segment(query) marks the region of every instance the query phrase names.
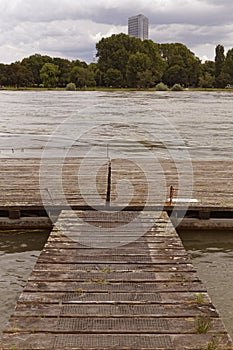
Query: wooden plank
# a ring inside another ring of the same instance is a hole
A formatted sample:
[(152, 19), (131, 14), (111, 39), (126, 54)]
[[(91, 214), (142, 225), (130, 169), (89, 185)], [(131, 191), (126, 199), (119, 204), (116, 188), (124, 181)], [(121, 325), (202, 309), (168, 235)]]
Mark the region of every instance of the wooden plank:
[[(129, 179), (134, 187), (135, 193), (130, 203), (131, 207), (141, 207), (147, 196), (146, 184), (150, 183), (154, 189), (155, 185), (159, 188), (164, 185), (161, 179), (165, 180), (165, 190), (169, 197), (169, 186), (172, 184), (175, 188), (175, 195), (174, 199), (177, 199), (179, 186), (179, 175), (177, 172), (177, 166), (182, 169), (183, 181), (188, 184), (190, 179), (190, 169), (185, 170), (182, 166), (182, 162), (176, 161), (160, 160), (161, 168), (156, 173), (149, 171), (148, 163), (153, 160), (140, 158), (139, 164), (146, 165), (145, 169), (141, 169), (132, 162), (137, 163), (138, 158), (132, 158), (127, 164), (127, 169), (123, 160), (112, 160), (112, 172), (111, 199), (112, 205), (129, 205), (126, 199), (128, 192), (128, 185), (125, 184), (120, 198), (117, 197), (116, 184), (119, 179)], [(211, 210), (232, 211), (233, 205), (233, 166), (231, 161), (192, 161), (193, 173), (193, 191), (192, 196), (197, 202), (188, 204), (189, 208), (197, 211), (207, 207)], [(40, 170), (40, 159), (0, 159), (0, 168), (1, 182), (0, 187), (2, 195), (0, 199), (0, 209), (14, 206), (31, 208), (33, 205), (42, 207), (43, 203), (40, 196), (40, 186), (39, 182)], [(87, 165), (82, 164), (83, 159), (79, 158), (66, 158), (62, 170), (62, 184), (66, 199), (70, 206), (82, 207), (88, 205), (80, 192), (77, 179), (77, 176), (81, 163), (83, 172), (82, 177), (84, 194), (92, 205), (105, 205), (107, 187), (108, 167), (108, 160), (87, 158)], [(44, 160), (46, 167), (46, 177), (54, 181), (54, 185), (50, 184), (53, 194), (53, 201), (52, 203), (48, 194), (47, 203), (57, 207), (64, 205), (64, 197), (61, 197), (55, 182), (60, 180), (60, 170), (58, 172), (57, 159), (53, 159)], [(97, 173), (97, 193), (90, 188), (89, 174)], [(155, 199), (148, 204), (155, 208), (160, 208), (165, 204), (166, 211), (173, 207), (165, 203), (160, 203)], [(188, 206), (181, 203), (176, 203), (177, 210)], [(187, 189), (184, 188), (182, 192), (186, 197)], [(20, 183), (17, 177), (20, 171)]]
[[(88, 159), (88, 166), (83, 165), (82, 159), (66, 159), (62, 165), (55, 159), (51, 159), (40, 161), (40, 159), (0, 159), (0, 167), (1, 183), (0, 187), (2, 195), (0, 199), (0, 208), (15, 206), (20, 207), (29, 207), (33, 204), (42, 207), (44, 204), (56, 206), (67, 204), (71, 206), (74, 205), (83, 206), (87, 205), (85, 198), (95, 205), (105, 205), (107, 186), (107, 178), (108, 160), (100, 159)], [(89, 178), (92, 173), (97, 174), (96, 179), (96, 183), (97, 189), (90, 190), (90, 180)], [(41, 177), (47, 179), (47, 183), (45, 187), (49, 189), (49, 194), (45, 195), (47, 190), (42, 188), (40, 182)], [(82, 179), (82, 192), (79, 188), (77, 178), (78, 174)], [(62, 182), (62, 190), (65, 196), (61, 196), (59, 183)], [(82, 164), (82, 175), (79, 174), (79, 169)], [(41, 190), (43, 193), (43, 202), (41, 196)], [(17, 177), (20, 172), (20, 181)]]
[[(130, 249), (126, 250), (127, 249), (106, 249), (102, 248), (101, 250), (97, 248), (91, 250), (87, 248), (86, 250), (82, 250), (77, 252), (77, 249), (73, 248), (67, 249), (59, 248), (55, 248), (51, 249), (45, 248), (41, 256), (47, 255), (52, 256), (56, 256), (63, 255), (61, 256), (70, 255), (75, 256), (75, 255), (88, 257), (97, 255), (100, 257), (113, 257), (118, 256), (123, 258), (121, 259), (137, 256), (142, 258), (148, 255), (148, 250), (139, 248), (134, 250)], [(154, 248), (150, 250), (151, 254), (151, 257), (164, 256), (165, 251), (168, 256), (188, 256), (184, 249), (174, 249), (170, 248), (158, 249)]]
[(59, 303), (55, 304), (39, 303), (31, 303), (31, 304), (20, 302), (18, 304), (14, 314), (15, 317), (26, 317), (30, 316), (39, 317), (56, 317), (60, 314), (60, 317), (78, 317), (82, 318), (83, 316), (90, 317), (111, 317), (130, 317), (134, 316), (143, 318), (152, 317), (196, 317), (203, 315), (203, 311), (208, 317), (217, 317), (218, 315), (217, 311), (211, 303), (207, 303), (199, 306), (192, 304), (185, 303), (177, 304), (137, 304), (133, 303), (119, 304), (100, 304), (96, 303), (88, 304)]
[(4, 340), (4, 346), (3, 350), (13, 348), (17, 346), (17, 350), (26, 350), (59, 349), (68, 350), (72, 349), (79, 350), (106, 350), (110, 349), (121, 350), (131, 349), (138, 350), (146, 349), (155, 350), (169, 350), (173, 349), (186, 350), (192, 346), (192, 349), (198, 350), (207, 349), (207, 347), (217, 344), (217, 350), (232, 350), (232, 343), (228, 335), (222, 334), (214, 338), (212, 334), (202, 334), (170, 335), (161, 335), (145, 334), (141, 335), (131, 334), (123, 335), (125, 334), (91, 334), (85, 335), (79, 334), (66, 334), (62, 335), (50, 334), (36, 334), (32, 333), (20, 334), (17, 333), (13, 335), (5, 335)]
[[(111, 255), (106, 255), (98, 258), (94, 256), (87, 256), (83, 255), (73, 256), (67, 255), (61, 256), (63, 255), (51, 256), (48, 255), (44, 256), (40, 256), (38, 260), (39, 263), (63, 263), (64, 261), (67, 263), (82, 264), (80, 263), (87, 264), (85, 263), (92, 264), (96, 263), (107, 264), (112, 264), (116, 263), (125, 265), (126, 264), (134, 264), (139, 261), (137, 256), (132, 257), (126, 257), (122, 262), (122, 257), (116, 256), (112, 257)], [(173, 260), (177, 264), (191, 263), (190, 257), (184, 256), (185, 257), (170, 256), (166, 256), (160, 255), (162, 256), (152, 257), (142, 256), (140, 259), (140, 263), (149, 264), (170, 264)]]
[[(140, 304), (180, 304), (181, 302), (185, 305), (194, 305), (197, 307), (201, 307), (204, 305), (209, 305), (211, 302), (207, 292), (199, 291), (194, 292), (190, 291), (180, 292), (181, 291), (171, 292), (167, 290), (158, 292), (156, 290), (152, 293), (146, 291), (142, 293), (138, 292), (136, 293), (132, 291), (127, 293), (123, 292), (84, 292), (81, 290), (66, 293), (64, 292), (39, 292), (33, 293), (25, 291), (19, 296), (19, 302), (26, 303), (35, 305), (40, 304), (56, 304), (61, 305), (69, 303), (72, 304), (118, 304), (116, 305), (125, 304), (135, 305)], [(197, 299), (200, 295), (203, 301), (201, 304), (197, 303)]]
[[(197, 334), (197, 321), (198, 317), (182, 317), (178, 318), (169, 316), (170, 317), (138, 317), (134, 315), (130, 317), (124, 317), (124, 316), (112, 318), (106, 316), (101, 318), (97, 316), (89, 318), (86, 315), (82, 317), (59, 317), (59, 315), (55, 317), (41, 317), (40, 315), (35, 317), (30, 316), (24, 317), (12, 317), (10, 324), (4, 331), (6, 333), (23, 333), (27, 332), (36, 333), (59, 333), (64, 334), (68, 333), (77, 334), (110, 334), (119, 333), (123, 334), (127, 333), (134, 334), (149, 334)], [(223, 333), (223, 325), (220, 319), (213, 317), (209, 318), (205, 317), (208, 323), (209, 332), (214, 334)]]
[(72, 271), (89, 273), (110, 272), (131, 272), (136, 271), (144, 273), (145, 272), (195, 272), (195, 270), (192, 264), (160, 264), (141, 264), (137, 263), (133, 264), (127, 264), (127, 266), (120, 264), (102, 264), (98, 263), (94, 264), (90, 263), (82, 264), (75, 264), (63, 262), (62, 264), (56, 263), (40, 263), (38, 261), (34, 268), (33, 272), (40, 271), (59, 271), (74, 272)]
[(127, 282), (123, 283), (117, 282), (110, 282), (106, 280), (98, 280), (95, 282), (69, 282), (47, 282), (33, 282), (29, 281), (25, 287), (25, 291), (34, 293), (37, 292), (59, 292), (57, 291), (66, 292), (78, 291), (87, 292), (129, 292), (133, 289), (136, 293), (151, 292), (155, 291), (158, 292), (162, 292), (166, 291), (173, 292), (187, 291), (200, 292), (200, 291), (205, 293), (206, 289), (201, 282), (194, 281), (186, 282), (188, 281), (176, 282), (172, 281), (168, 283), (164, 282), (145, 282), (141, 283), (135, 282)]
[(97, 272), (67, 272), (63, 267), (63, 272), (59, 271), (56, 272), (52, 271), (34, 271), (29, 278), (29, 281), (34, 282), (34, 281), (39, 282), (47, 281), (50, 282), (63, 282), (67, 281), (72, 282), (78, 281), (79, 282), (83, 282), (87, 281), (91, 283), (92, 281), (97, 283), (101, 281), (110, 282), (129, 282), (127, 281), (136, 282), (150, 282), (152, 278), (158, 282), (171, 281), (199, 281), (198, 275), (194, 272), (164, 272), (155, 272), (157, 273), (141, 271), (125, 272), (111, 272), (107, 271)]
[[(142, 246), (149, 244), (153, 247), (153, 245), (156, 247), (164, 246), (181, 248), (182, 249), (184, 248), (182, 242), (179, 237), (174, 237), (173, 235), (169, 236), (162, 235), (163, 229), (157, 227), (156, 230), (156, 235), (155, 235), (149, 240), (150, 236), (145, 236), (139, 237), (135, 243), (133, 242), (126, 245), (129, 250), (132, 246), (135, 250), (135, 245), (141, 244), (139, 245)], [(58, 249), (60, 246), (65, 247), (71, 247), (78, 248), (82, 249), (82, 248), (86, 249), (86, 246), (84, 246), (79, 243), (74, 241), (64, 234), (58, 230), (55, 225), (53, 229), (52, 233), (51, 233), (45, 246), (46, 247), (50, 246), (50, 243), (52, 243), (52, 246), (56, 247), (57, 245)]]
[[(224, 209), (228, 208), (231, 210), (233, 206), (232, 200), (233, 170), (232, 162), (217, 162), (205, 161), (192, 163), (193, 169), (193, 179), (190, 179), (190, 168), (186, 175), (181, 161), (174, 162), (161, 160), (160, 164), (163, 171), (158, 170), (155, 175), (152, 168), (149, 172), (146, 165), (147, 170), (138, 168), (137, 163), (148, 165), (148, 161), (142, 159), (132, 158), (129, 167), (125, 167), (121, 160), (112, 160), (112, 205), (115, 201), (115, 205), (125, 205), (128, 191), (126, 183), (121, 189), (121, 197), (119, 198), (117, 194), (116, 185), (120, 179), (128, 179), (133, 187), (136, 194), (132, 200), (131, 198), (130, 206), (139, 206), (146, 201), (147, 191), (145, 184), (145, 174), (148, 182), (153, 187), (155, 183), (159, 189), (162, 185), (161, 178), (164, 179), (168, 190), (171, 183), (175, 188), (175, 199), (177, 198), (178, 188), (178, 180), (177, 165), (182, 170), (183, 182), (190, 183), (190, 180), (193, 180), (193, 189), (192, 198), (196, 199), (198, 203), (189, 203), (188, 206), (194, 209), (207, 206)], [(151, 206), (158, 204), (155, 199), (148, 203)], [(182, 209), (184, 205), (176, 203), (176, 208)], [(186, 189), (182, 189), (183, 196), (185, 195)], [(168, 204), (165, 209), (169, 209)]]

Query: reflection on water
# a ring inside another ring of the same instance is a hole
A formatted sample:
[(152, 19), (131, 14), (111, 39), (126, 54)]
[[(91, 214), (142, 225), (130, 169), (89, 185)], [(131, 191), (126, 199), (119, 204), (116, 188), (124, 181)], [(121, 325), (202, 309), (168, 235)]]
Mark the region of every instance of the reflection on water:
[(0, 232), (0, 310), (0, 333), (4, 329), (9, 318), (13, 311), (20, 293), (21, 293), (25, 285), (39, 254), (47, 239), (48, 235), (48, 231), (40, 231), (34, 230), (26, 231), (13, 230), (7, 231)]
[(188, 250), (192, 257), (194, 266), (197, 270), (199, 277), (203, 281), (214, 304), (218, 310), (230, 335), (233, 339), (233, 295), (232, 291), (233, 287), (233, 231), (206, 231), (183, 231), (179, 232), (185, 247)]

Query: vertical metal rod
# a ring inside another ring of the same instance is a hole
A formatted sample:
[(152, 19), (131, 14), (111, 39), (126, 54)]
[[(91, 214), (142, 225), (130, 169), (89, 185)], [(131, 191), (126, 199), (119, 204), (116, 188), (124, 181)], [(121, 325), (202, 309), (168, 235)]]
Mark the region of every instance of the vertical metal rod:
[(112, 173), (111, 165), (111, 161), (109, 161), (108, 167), (108, 171), (107, 186), (106, 202), (106, 206), (109, 207), (110, 207), (111, 193), (111, 176), (112, 178), (111, 171)]

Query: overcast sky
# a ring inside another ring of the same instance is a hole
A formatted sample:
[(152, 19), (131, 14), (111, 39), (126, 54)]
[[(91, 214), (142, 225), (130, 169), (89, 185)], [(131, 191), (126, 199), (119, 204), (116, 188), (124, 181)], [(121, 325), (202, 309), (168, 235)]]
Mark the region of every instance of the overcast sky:
[(7, 63), (16, 61), (35, 53), (47, 54), (53, 57), (62, 57), (70, 59), (80, 59), (89, 62), (93, 61), (95, 50), (95, 45), (101, 38), (122, 32), (127, 34), (127, 27), (128, 17), (141, 13), (147, 16), (150, 22), (149, 37), (155, 42), (161, 43), (168, 42), (181, 42), (187, 45), (200, 59), (214, 59), (216, 44), (223, 44), (226, 51), (233, 47), (233, 0), (96, 0), (0, 0), (0, 62)]

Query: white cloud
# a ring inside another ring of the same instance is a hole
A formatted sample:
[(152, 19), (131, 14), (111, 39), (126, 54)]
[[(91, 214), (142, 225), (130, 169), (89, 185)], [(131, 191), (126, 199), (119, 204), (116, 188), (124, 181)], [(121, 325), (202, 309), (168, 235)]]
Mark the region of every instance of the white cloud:
[[(32, 53), (29, 49), (29, 52), (25, 46), (23, 48), (19, 46), (4, 45), (0, 45), (0, 58), (3, 57), (5, 58), (2, 60), (0, 60), (0, 62), (7, 63), (13, 62), (21, 60), (25, 57), (30, 55)], [(36, 52), (39, 50), (35, 50), (32, 52)]]
[(150, 38), (156, 42), (182, 42), (186, 45), (200, 57), (207, 57), (213, 60), (215, 44), (223, 44), (227, 49), (233, 47), (233, 26), (232, 22), (233, 0), (135, 0), (132, 7), (132, 0), (12, 0), (0, 0), (0, 62), (11, 62), (36, 52), (70, 58), (79, 58), (87, 61), (91, 61), (95, 45), (101, 38), (122, 32), (127, 33), (127, 20), (129, 16), (142, 13), (149, 17), (150, 25)]

